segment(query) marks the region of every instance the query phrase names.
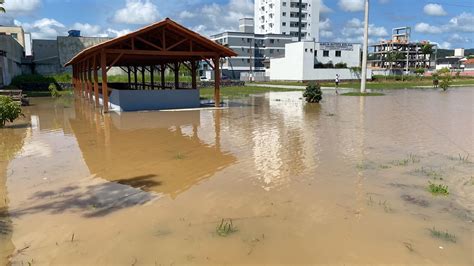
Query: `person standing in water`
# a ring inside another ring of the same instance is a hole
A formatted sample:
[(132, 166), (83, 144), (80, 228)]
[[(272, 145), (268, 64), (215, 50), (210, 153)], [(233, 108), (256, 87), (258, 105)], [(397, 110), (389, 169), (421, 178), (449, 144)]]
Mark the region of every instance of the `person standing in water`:
[(336, 94), (336, 95), (340, 94), (338, 92), (339, 82), (340, 82), (339, 78), (339, 74), (336, 74), (335, 83), (336, 88), (335, 86), (336, 90), (335, 88)]

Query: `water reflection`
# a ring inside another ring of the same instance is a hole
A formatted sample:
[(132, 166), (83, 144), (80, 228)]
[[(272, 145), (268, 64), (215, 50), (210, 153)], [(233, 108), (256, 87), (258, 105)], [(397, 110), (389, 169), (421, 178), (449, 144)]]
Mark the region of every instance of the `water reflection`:
[(212, 144), (205, 143), (199, 139), (200, 111), (172, 112), (153, 112), (113, 114), (102, 116), (87, 106), (81, 105), (76, 105), (76, 117), (70, 120), (70, 124), (77, 140), (83, 157), (91, 173), (104, 179), (128, 185), (148, 191), (152, 191), (169, 195), (174, 198), (194, 185), (213, 175), (218, 171), (236, 162), (236, 158), (230, 154), (223, 152), (220, 146), (220, 131), (219, 112), (215, 112), (216, 116), (215, 138)]

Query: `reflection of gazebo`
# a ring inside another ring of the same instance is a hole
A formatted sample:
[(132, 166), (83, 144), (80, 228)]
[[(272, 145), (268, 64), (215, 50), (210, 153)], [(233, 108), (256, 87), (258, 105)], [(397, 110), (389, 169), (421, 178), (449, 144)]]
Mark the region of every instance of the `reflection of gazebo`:
[[(109, 102), (115, 105), (119, 105), (124, 110), (133, 110), (193, 107), (199, 99), (196, 80), (198, 63), (202, 60), (207, 61), (215, 70), (215, 103), (217, 107), (220, 102), (220, 79), (221, 75), (219, 59), (223, 57), (237, 56), (235, 52), (200, 35), (186, 28), (167, 18), (162, 21), (126, 35), (91, 47), (82, 51), (65, 65), (73, 65), (73, 83), (76, 93), (86, 96), (91, 99), (95, 98), (95, 102), (98, 107), (101, 97), (105, 113), (109, 108)], [(107, 81), (107, 72), (113, 67), (121, 67), (128, 75), (128, 83), (126, 87), (118, 86), (110, 90)], [(191, 73), (192, 78), (190, 90), (180, 88), (179, 73), (181, 66), (188, 68)], [(166, 68), (174, 71), (174, 86), (167, 86), (165, 78)], [(102, 84), (99, 85), (98, 69), (101, 69)], [(160, 82), (156, 82), (154, 73), (160, 73)], [(145, 73), (149, 76), (149, 83), (145, 82)], [(174, 91), (167, 90), (174, 88)]]
[[(92, 174), (107, 180), (142, 189), (167, 194), (173, 198), (203, 180), (210, 177), (220, 170), (236, 162), (235, 157), (220, 150), (219, 140), (220, 132), (216, 132), (216, 139), (213, 146), (200, 140), (197, 133), (200, 120), (200, 111), (184, 112), (160, 112), (130, 113), (119, 115), (103, 116), (84, 106), (76, 105), (76, 118), (70, 120), (71, 127), (77, 140), (85, 162)], [(156, 121), (145, 124), (136, 123), (136, 120), (147, 121)], [(101, 119), (105, 120), (101, 123), (97, 122)], [(221, 130), (217, 126), (215, 130)]]

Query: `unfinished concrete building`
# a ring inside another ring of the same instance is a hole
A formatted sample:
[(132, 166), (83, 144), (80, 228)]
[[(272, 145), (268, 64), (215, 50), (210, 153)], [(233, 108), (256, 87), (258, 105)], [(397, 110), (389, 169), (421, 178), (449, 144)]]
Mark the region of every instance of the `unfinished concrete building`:
[(372, 50), (369, 55), (369, 64), (372, 69), (382, 69), (409, 71), (410, 69), (421, 68), (429, 68), (433, 66), (435, 62), (436, 53), (437, 49), (437, 45), (426, 41), (411, 41), (411, 27), (402, 27), (392, 29), (392, 39), (390, 40), (382, 41), (377, 44), (371, 46)]

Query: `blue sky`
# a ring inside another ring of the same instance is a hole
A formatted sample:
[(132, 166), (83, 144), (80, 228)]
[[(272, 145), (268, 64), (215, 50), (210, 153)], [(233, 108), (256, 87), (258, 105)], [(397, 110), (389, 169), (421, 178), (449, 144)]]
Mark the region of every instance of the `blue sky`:
[[(58, 35), (65, 35), (68, 29), (80, 29), (84, 36), (108, 36), (115, 37), (164, 18), (169, 17), (205, 35), (209, 35), (227, 30), (236, 30), (239, 17), (253, 16), (253, 0), (89, 0), (6, 0), (7, 14), (0, 14), (0, 24), (13, 24), (22, 25), (27, 31), (32, 32), (34, 38), (54, 38)], [(418, 40), (428, 40), (439, 43), (442, 48), (474, 48), (474, 1), (464, 0), (371, 0), (371, 17), (370, 38), (372, 43), (390, 36), (392, 27), (411, 26), (413, 30), (412, 38)], [(362, 37), (362, 27), (363, 15), (362, 8), (363, 0), (324, 0), (321, 18), (321, 41), (337, 41), (360, 42)]]

